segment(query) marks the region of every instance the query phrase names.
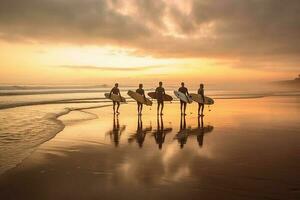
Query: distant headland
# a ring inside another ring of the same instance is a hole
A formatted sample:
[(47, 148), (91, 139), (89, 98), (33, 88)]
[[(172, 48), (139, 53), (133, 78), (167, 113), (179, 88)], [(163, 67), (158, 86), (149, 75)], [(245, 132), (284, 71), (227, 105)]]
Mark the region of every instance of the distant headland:
[(300, 75), (299, 73), (298, 77), (292, 80), (285, 80), (272, 82), (275, 84), (279, 86), (288, 87), (294, 87), (292, 88), (297, 87), (299, 88), (300, 84)]

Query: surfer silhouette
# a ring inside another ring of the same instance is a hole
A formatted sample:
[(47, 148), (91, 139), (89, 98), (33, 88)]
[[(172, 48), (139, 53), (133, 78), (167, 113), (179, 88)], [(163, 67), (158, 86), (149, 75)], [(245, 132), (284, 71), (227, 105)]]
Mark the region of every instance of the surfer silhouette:
[(165, 89), (162, 87), (163, 83), (161, 82), (159, 82), (159, 87), (157, 87), (155, 91), (157, 99), (157, 115), (159, 115), (159, 110), (161, 106), (160, 115), (163, 115), (162, 111), (163, 112), (164, 105), (164, 101)]
[[(111, 90), (109, 96), (110, 98), (111, 96), (111, 94), (115, 94), (120, 96), (121, 97), (120, 91), (118, 87), (118, 83), (115, 83), (115, 85)], [(120, 102), (116, 101), (113, 101), (113, 110), (114, 114), (119, 114), (119, 112)], [(117, 104), (117, 109), (116, 107)]]
[[(145, 95), (144, 89), (143, 88), (143, 84), (139, 84), (139, 88), (135, 91), (141, 95), (145, 98), (146, 98)], [(142, 114), (143, 104), (138, 102), (137, 100), (138, 111), (138, 115), (141, 115)]]
[[(188, 99), (189, 99), (189, 95), (188, 90), (184, 85), (185, 85), (183, 81), (181, 84), (181, 87), (177, 90), (180, 92), (184, 94), (187, 98)], [(182, 115), (186, 115), (186, 110), (187, 102), (183, 101), (180, 99), (180, 105), (181, 113)]]
[[(205, 101), (204, 94), (204, 83), (203, 85), (201, 82), (200, 87), (198, 90), (198, 95), (199, 93), (202, 99), (202, 101), (203, 103), (198, 103), (198, 115), (203, 116), (204, 116), (203, 114), (204, 108), (204, 99)], [(200, 112), (201, 109), (201, 114)]]

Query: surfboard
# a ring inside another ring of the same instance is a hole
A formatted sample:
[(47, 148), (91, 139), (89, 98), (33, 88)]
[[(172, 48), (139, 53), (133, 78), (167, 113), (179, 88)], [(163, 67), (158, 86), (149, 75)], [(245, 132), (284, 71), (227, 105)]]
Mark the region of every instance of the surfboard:
[(146, 98), (140, 94), (136, 92), (129, 90), (127, 93), (129, 96), (138, 102), (144, 104), (148, 106), (151, 106), (152, 105), (152, 101), (150, 99)]
[[(203, 105), (203, 99), (202, 99), (200, 94), (191, 93), (190, 96), (192, 100), (198, 103), (202, 103)], [(212, 98), (205, 96), (204, 99), (204, 104), (206, 105), (210, 105), (214, 104), (214, 100)]]
[[(173, 99), (173, 97), (167, 94), (164, 94), (163, 99), (165, 101), (172, 101)], [(157, 99), (156, 94), (156, 92), (149, 92), (148, 95), (150, 97), (153, 99)]]
[(105, 97), (113, 101), (122, 102), (126, 102), (126, 99), (124, 97), (120, 97), (120, 96), (115, 94), (111, 94), (111, 95), (110, 97), (110, 93), (105, 93), (105, 95), (104, 93)]
[(174, 91), (175, 96), (179, 99), (187, 103), (192, 103), (193, 100), (189, 97), (187, 96), (183, 93), (178, 91)]

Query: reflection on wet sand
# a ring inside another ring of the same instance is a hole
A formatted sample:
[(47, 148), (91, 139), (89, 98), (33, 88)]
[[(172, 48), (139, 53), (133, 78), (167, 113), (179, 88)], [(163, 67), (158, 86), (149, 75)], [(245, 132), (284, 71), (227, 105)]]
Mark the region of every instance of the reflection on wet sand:
[[(213, 131), (214, 127), (210, 125), (204, 125), (204, 116), (199, 116), (198, 118), (197, 127), (193, 128), (189, 125), (187, 128), (186, 115), (182, 115), (180, 119), (180, 123), (179, 130), (175, 136), (174, 135), (174, 140), (177, 140), (179, 144), (181, 149), (185, 146), (187, 142), (189, 137), (197, 136), (196, 138), (200, 148), (203, 146), (204, 140), (204, 136), (205, 134)], [(147, 134), (152, 131), (151, 122), (149, 126), (143, 127), (143, 123), (142, 116), (138, 114), (137, 126), (136, 131), (128, 134), (128, 143), (136, 142), (140, 148), (142, 148)], [(164, 127), (164, 121), (162, 116), (157, 116), (157, 127), (152, 133), (156, 143), (161, 150), (165, 141), (166, 135), (174, 130), (170, 127)], [(108, 131), (107, 133), (110, 137), (111, 142), (117, 147), (119, 146), (121, 134), (125, 131), (126, 125), (120, 126), (119, 121), (118, 115), (113, 117), (113, 126), (112, 130)]]
[(198, 119), (198, 127), (196, 128), (192, 128), (190, 127), (186, 128), (186, 119), (185, 115), (182, 115), (180, 121), (180, 128), (178, 132), (175, 136), (174, 139), (176, 139), (180, 145), (180, 148), (183, 148), (186, 143), (189, 136), (197, 136), (197, 140), (200, 148), (203, 146), (204, 134), (208, 133), (213, 131), (213, 126), (207, 125), (209, 126), (204, 126), (203, 116), (199, 116)]
[(214, 127), (210, 125), (204, 126), (204, 122), (203, 118), (205, 117), (202, 116), (198, 116), (198, 127), (190, 130), (189, 135), (193, 135), (197, 136), (197, 140), (200, 148), (203, 146), (204, 136), (207, 133), (212, 132)]
[(158, 115), (157, 118), (157, 128), (158, 129), (154, 130), (153, 135), (155, 139), (156, 144), (158, 144), (158, 148), (161, 149), (162, 149), (162, 146), (165, 140), (166, 134), (167, 134), (172, 131), (172, 128), (164, 128), (163, 118), (162, 115)]
[(181, 115), (180, 122), (180, 127), (178, 132), (175, 136), (174, 139), (178, 139), (177, 140), (180, 145), (180, 148), (183, 148), (187, 141), (188, 135), (189, 130), (190, 132), (190, 128), (187, 129), (186, 126), (186, 119), (185, 115)]
[[(0, 180), (0, 199), (20, 199), (24, 200), (45, 199), (113, 199), (170, 199), (174, 200), (187, 198), (192, 199), (236, 199), (240, 200), (259, 199), (298, 199), (299, 178), (299, 154), (299, 131), (300, 127), (299, 118), (299, 101), (293, 103), (294, 99), (289, 100), (290, 105), (283, 108), (277, 104), (283, 100), (275, 98), (273, 103), (270, 99), (241, 100), (231, 101), (220, 100), (217, 105), (218, 114), (209, 113), (203, 118), (191, 114), (181, 119), (178, 113), (178, 104), (171, 104), (167, 106), (163, 119), (159, 118), (156, 126), (156, 115), (145, 109), (142, 120), (138, 120), (136, 113), (132, 111), (136, 109), (136, 104), (128, 104), (122, 108), (122, 113), (119, 117), (119, 126), (116, 117), (112, 126), (113, 117), (110, 107), (99, 109), (90, 110), (90, 112), (97, 114), (100, 118), (66, 126), (64, 130), (51, 140), (43, 144), (26, 160), (3, 176)], [(146, 129), (150, 123), (154, 121), (152, 131), (147, 133), (143, 142), (143, 148), (138, 148), (137, 140), (133, 140), (133, 145), (128, 144), (128, 140), (137, 130)], [(187, 138), (183, 149), (180, 149), (178, 142), (174, 137), (181, 130)], [(114, 136), (118, 136), (120, 148), (114, 148)], [(174, 128), (167, 136), (163, 137), (166, 127)], [(156, 147), (164, 141), (161, 151)], [(126, 130), (120, 132), (122, 125), (126, 125)], [(190, 108), (197, 109), (196, 105), (191, 104)], [(244, 106), (254, 108), (246, 110)], [(109, 136), (103, 133), (110, 133), (112, 142)], [(265, 128), (258, 130), (257, 126)], [(214, 128), (208, 125), (213, 124)]]
[(151, 125), (143, 129), (142, 115), (138, 115), (138, 118), (137, 129), (135, 133), (129, 136), (128, 141), (130, 143), (131, 143), (135, 140), (138, 144), (141, 149), (143, 146), (143, 142), (144, 144), (145, 137), (148, 132), (152, 131), (152, 127)]
[(115, 144), (115, 147), (118, 147), (120, 139), (121, 134), (125, 131), (126, 127), (125, 125), (122, 125), (120, 128), (119, 119), (118, 115), (114, 115), (113, 120), (113, 126), (112, 130), (111, 130), (106, 133), (110, 136), (110, 140)]

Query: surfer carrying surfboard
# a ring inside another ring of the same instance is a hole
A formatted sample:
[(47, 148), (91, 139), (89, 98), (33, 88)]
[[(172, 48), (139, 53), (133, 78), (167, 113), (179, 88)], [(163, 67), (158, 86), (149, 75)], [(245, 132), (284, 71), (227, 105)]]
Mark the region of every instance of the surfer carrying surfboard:
[[(144, 97), (145, 101), (146, 101), (145, 93), (143, 88), (143, 84), (139, 84), (139, 87), (136, 91), (136, 92)], [(143, 104), (137, 101), (138, 110), (138, 114), (141, 115), (142, 114)]]
[[(109, 96), (109, 98), (111, 98), (111, 94), (119, 95), (121, 97), (120, 91), (118, 87), (118, 83), (115, 83), (115, 85), (111, 90)], [(120, 102), (118, 101), (113, 101), (113, 108), (114, 114), (119, 114), (119, 112)], [(117, 108), (114, 107), (117, 105)]]
[[(189, 99), (189, 95), (188, 90), (184, 85), (185, 85), (183, 81), (181, 84), (181, 87), (177, 90), (182, 93), (186, 96), (187, 99)], [(186, 108), (187, 102), (184, 101), (180, 99), (180, 104), (181, 114), (186, 115)]]
[[(198, 94), (201, 96), (202, 100), (203, 103), (198, 103), (198, 115), (203, 116), (204, 116), (203, 114), (204, 108), (204, 104), (205, 100), (204, 95), (204, 84), (202, 83), (201, 82), (200, 87), (198, 90)], [(201, 109), (201, 113), (200, 115), (200, 111)]]
[(163, 115), (162, 110), (163, 112), (164, 104), (164, 99), (163, 99), (165, 94), (165, 90), (162, 86), (163, 84), (160, 80), (159, 84), (159, 88), (158, 86), (155, 91), (157, 100), (157, 115), (159, 115), (159, 108), (161, 107), (160, 115)]

